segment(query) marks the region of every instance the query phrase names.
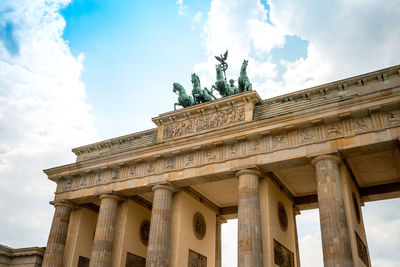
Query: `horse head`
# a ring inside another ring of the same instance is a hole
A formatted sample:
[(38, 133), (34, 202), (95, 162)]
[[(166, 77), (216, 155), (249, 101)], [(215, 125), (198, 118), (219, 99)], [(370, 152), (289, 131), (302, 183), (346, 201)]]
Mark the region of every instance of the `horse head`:
[(173, 91), (175, 94), (178, 90), (179, 93), (183, 87), (178, 83), (173, 83)]
[(248, 64), (248, 60), (244, 60), (241, 68), (241, 72), (245, 72)]
[(200, 80), (198, 76), (194, 73), (191, 75), (191, 81), (194, 86), (197, 85), (195, 86), (200, 86)]

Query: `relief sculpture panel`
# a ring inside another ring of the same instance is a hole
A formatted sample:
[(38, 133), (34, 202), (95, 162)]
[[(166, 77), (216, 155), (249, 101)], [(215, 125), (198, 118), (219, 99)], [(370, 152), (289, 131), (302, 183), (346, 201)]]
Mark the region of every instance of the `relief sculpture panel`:
[(293, 252), (292, 252), (275, 240), (274, 241), (274, 263), (280, 267), (294, 267), (294, 256)]
[(196, 252), (189, 249), (188, 267), (207, 267), (207, 257), (204, 256)]
[(164, 139), (168, 139), (196, 133), (215, 128), (228, 125), (239, 122), (245, 120), (244, 107), (234, 108), (235, 109), (224, 110), (210, 114), (205, 115), (195, 118), (170, 124), (165, 126), (163, 136)]
[(366, 247), (364, 243), (357, 233), (358, 232), (355, 232), (357, 245), (357, 249), (359, 258), (361, 259), (366, 266), (369, 266), (368, 256), (368, 252)]
[(135, 255), (131, 253), (128, 252), (127, 254), (126, 263), (125, 267), (145, 267), (146, 263), (146, 259), (137, 255)]

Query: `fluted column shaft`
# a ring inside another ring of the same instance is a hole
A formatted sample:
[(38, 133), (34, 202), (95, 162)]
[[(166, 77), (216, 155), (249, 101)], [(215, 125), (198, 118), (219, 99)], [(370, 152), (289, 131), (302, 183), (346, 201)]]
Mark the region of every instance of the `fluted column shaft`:
[(221, 242), (221, 227), (223, 223), (226, 223), (226, 220), (218, 216), (216, 219), (216, 238), (215, 263), (215, 267), (222, 267), (222, 263)]
[(169, 254), (171, 221), (172, 203), (172, 194), (174, 191), (173, 187), (169, 185), (158, 185), (153, 187), (154, 194), (150, 226), (149, 241), (147, 251), (146, 267), (169, 267)]
[(55, 210), (52, 224), (50, 232), (42, 265), (44, 267), (63, 267), (63, 259), (64, 251), (67, 235), (71, 211), (72, 207), (69, 203), (65, 202), (56, 202), (54, 204)]
[(316, 172), (318, 201), (319, 209), (322, 241), (324, 264), (325, 267), (335, 267), (339, 266), (344, 267), (353, 267), (353, 262), (351, 250), (350, 239), (346, 216), (342, 189), (339, 168), (340, 159), (338, 157), (330, 155), (322, 155), (324, 156), (319, 156), (312, 160), (312, 164), (315, 168)]
[(90, 267), (111, 267), (113, 240), (115, 229), (117, 209), (119, 197), (111, 194), (106, 194), (100, 196), (101, 203), (98, 217), (93, 245), (90, 262)]
[(259, 172), (254, 170), (240, 170), (237, 174), (239, 181), (238, 217), (238, 267), (262, 267), (262, 249), (261, 226), (260, 212), (259, 195), (259, 177), (261, 176)]

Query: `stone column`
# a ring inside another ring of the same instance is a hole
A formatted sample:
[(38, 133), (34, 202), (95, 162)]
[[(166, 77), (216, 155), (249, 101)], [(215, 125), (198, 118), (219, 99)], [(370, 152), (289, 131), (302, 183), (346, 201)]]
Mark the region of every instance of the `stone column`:
[(258, 171), (246, 169), (239, 171), (236, 175), (239, 180), (238, 187), (239, 185), (238, 214), (238, 267), (262, 267), (263, 262), (262, 255), (261, 226), (259, 196), (259, 178), (261, 175)]
[(353, 263), (348, 226), (346, 216), (342, 188), (339, 167), (340, 160), (338, 157), (330, 155), (317, 156), (312, 160), (312, 164), (315, 168), (316, 172), (318, 201), (319, 209), (322, 241), (324, 264), (325, 267), (335, 267), (339, 266), (344, 267), (353, 267)]
[(54, 202), (55, 211), (52, 224), (43, 260), (42, 267), (63, 267), (63, 261), (64, 249), (66, 241), (72, 205), (66, 201)]
[(221, 244), (221, 227), (223, 223), (226, 223), (226, 220), (219, 216), (217, 216), (216, 221), (216, 234), (215, 259), (215, 267), (222, 267), (222, 261)]
[(115, 227), (118, 202), (120, 198), (118, 196), (111, 194), (105, 194), (100, 196), (101, 203), (98, 217), (97, 222), (90, 261), (90, 267), (111, 267), (113, 239)]
[(293, 207), (293, 218), (294, 224), (295, 238), (296, 252), (295, 256), (296, 264), (297, 267), (300, 267), (300, 254), (299, 250), (298, 235), (297, 227), (296, 216), (300, 214), (300, 212), (298, 208), (297, 207)]
[(146, 267), (169, 267), (170, 243), (171, 216), (172, 206), (172, 195), (174, 191), (173, 187), (169, 185), (157, 185), (153, 187), (154, 194), (151, 218), (150, 226), (149, 241), (147, 251)]

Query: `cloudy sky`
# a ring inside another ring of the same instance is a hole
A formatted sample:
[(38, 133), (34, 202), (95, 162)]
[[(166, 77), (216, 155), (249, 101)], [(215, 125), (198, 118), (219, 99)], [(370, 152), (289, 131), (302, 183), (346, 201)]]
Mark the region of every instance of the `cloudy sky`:
[[(336, 0), (322, 1), (300, 0), (189, 0), (168, 1), (54, 0), (0, 0), (0, 243), (12, 247), (45, 246), (54, 209), (49, 204), (56, 186), (45, 178), (42, 169), (74, 162), (70, 148), (155, 127), (150, 119), (161, 113), (172, 110), (176, 97), (172, 92), (172, 82), (178, 82), (191, 89), (190, 74), (196, 72), (200, 77), (203, 86), (211, 86), (215, 73), (215, 56), (229, 50), (227, 77), (237, 79), (242, 59), (249, 59), (248, 72), (254, 88), (265, 98), (395, 65), (400, 64), (400, 2), (396, 0)], [(400, 266), (400, 215), (398, 211), (400, 200), (367, 203), (363, 208), (370, 251), (373, 266), (385, 267)], [(302, 266), (322, 266), (322, 254), (317, 210), (304, 212), (298, 218), (298, 225)], [(235, 221), (223, 226), (223, 267), (236, 265)]]

